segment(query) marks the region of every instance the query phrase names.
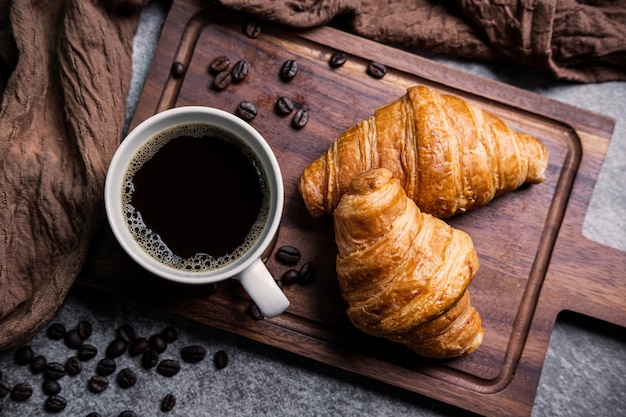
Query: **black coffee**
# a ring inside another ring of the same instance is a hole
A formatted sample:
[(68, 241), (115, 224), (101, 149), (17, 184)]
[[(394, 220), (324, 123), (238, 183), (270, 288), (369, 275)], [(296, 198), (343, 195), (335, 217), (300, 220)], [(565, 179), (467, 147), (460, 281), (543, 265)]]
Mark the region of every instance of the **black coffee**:
[(269, 184), (261, 163), (248, 146), (235, 136), (220, 128), (207, 125), (198, 124), (175, 127), (156, 136), (146, 143), (134, 158), (125, 178), (126, 190), (123, 197), (129, 227), (135, 238), (149, 254), (163, 263), (177, 269), (192, 271), (203, 271), (217, 268), (235, 261), (248, 251), (262, 234), (269, 210)]

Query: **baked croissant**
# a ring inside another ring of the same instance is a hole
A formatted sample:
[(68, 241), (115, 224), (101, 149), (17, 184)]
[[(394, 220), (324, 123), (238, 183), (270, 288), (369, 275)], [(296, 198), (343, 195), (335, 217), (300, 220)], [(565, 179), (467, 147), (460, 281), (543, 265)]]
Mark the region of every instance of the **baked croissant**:
[(481, 344), (483, 335), (481, 316), (471, 304), (467, 287), (479, 268), (477, 255), (469, 235), (450, 226), (442, 220), (420, 211), (416, 204), (407, 197), (398, 179), (393, 178), (390, 170), (380, 168), (359, 174), (353, 180), (334, 213), (335, 236), (338, 249), (336, 268), (342, 296), (347, 304), (347, 315), (355, 327), (369, 334), (402, 343), (422, 356), (444, 358), (455, 357), (471, 353)]
[(537, 183), (543, 181), (548, 159), (548, 151), (540, 141), (528, 135), (514, 132), (499, 118), (460, 98), (442, 94), (424, 86), (408, 88), (404, 96), (389, 104), (376, 110), (374, 115), (350, 128), (339, 136), (328, 150), (304, 170), (299, 180), (299, 190), (311, 215), (315, 218), (332, 213), (352, 179), (357, 173), (380, 167), (388, 168), (401, 183), (407, 194), (424, 212), (443, 218), (485, 205), (495, 197), (515, 189), (524, 183)]

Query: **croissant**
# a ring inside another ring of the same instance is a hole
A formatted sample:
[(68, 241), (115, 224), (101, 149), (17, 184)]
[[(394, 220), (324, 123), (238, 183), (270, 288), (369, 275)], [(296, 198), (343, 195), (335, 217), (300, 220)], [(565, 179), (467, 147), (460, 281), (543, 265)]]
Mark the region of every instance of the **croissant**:
[(485, 205), (495, 197), (515, 189), (524, 183), (537, 183), (543, 181), (548, 159), (548, 150), (540, 141), (526, 134), (516, 133), (499, 118), (460, 98), (439, 93), (425, 86), (417, 86), (408, 89), (405, 95), (393, 102), (376, 110), (374, 115), (350, 128), (335, 139), (330, 148), (303, 171), (299, 183), (299, 189), (308, 210), (315, 219), (333, 212), (351, 180), (357, 173), (380, 167), (388, 168), (400, 181), (407, 194), (424, 212), (443, 218)]
[(407, 197), (398, 179), (392, 177), (391, 171), (380, 168), (359, 174), (354, 178), (334, 213), (335, 238), (338, 248), (336, 267), (342, 297), (347, 305), (347, 315), (355, 327), (366, 333), (403, 344), (422, 356), (442, 358), (455, 357), (472, 353), (482, 344), (483, 333), (481, 316), (471, 304), (467, 287), (479, 268), (478, 258), (470, 236), (464, 232), (453, 228), (442, 220), (420, 211), (416, 204)]

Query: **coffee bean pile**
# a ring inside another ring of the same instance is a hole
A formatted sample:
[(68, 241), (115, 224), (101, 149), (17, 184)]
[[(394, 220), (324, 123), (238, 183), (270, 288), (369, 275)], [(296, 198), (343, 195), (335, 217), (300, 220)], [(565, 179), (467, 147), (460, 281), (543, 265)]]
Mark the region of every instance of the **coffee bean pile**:
[[(94, 372), (87, 380), (86, 391), (96, 395), (106, 390), (113, 384), (124, 390), (141, 383), (142, 374), (153, 367), (158, 375), (169, 378), (178, 374), (183, 364), (197, 364), (205, 359), (207, 352), (203, 346), (194, 344), (181, 348), (178, 357), (167, 353), (168, 349), (178, 338), (178, 331), (171, 325), (148, 337), (138, 336), (133, 326), (126, 323), (117, 328), (113, 338), (102, 351), (88, 341), (93, 330), (90, 321), (82, 320), (74, 328), (67, 330), (64, 324), (57, 322), (51, 324), (46, 330), (46, 336), (51, 342), (58, 341), (64, 343), (71, 353), (65, 361), (49, 360), (44, 356), (36, 353), (30, 345), (24, 345), (17, 348), (13, 354), (16, 364), (29, 368), (33, 380), (10, 382), (10, 377), (0, 372), (0, 415), (3, 410), (6, 398), (16, 402), (28, 401), (33, 395), (33, 386), (41, 380), (41, 390), (45, 397), (42, 407), (46, 413), (60, 413), (67, 407), (68, 399), (61, 395), (62, 385), (72, 383), (72, 378), (82, 372)], [(176, 406), (176, 396), (172, 393), (166, 393), (158, 405), (161, 412), (169, 412)], [(215, 369), (220, 370), (228, 366), (228, 355), (223, 349), (214, 353), (213, 362)], [(118, 361), (123, 355), (136, 359), (137, 368), (131, 365), (117, 371)], [(134, 411), (127, 409), (116, 415), (120, 417), (128, 417), (137, 416)], [(86, 417), (98, 417), (102, 415), (97, 412), (91, 412)], [(98, 354), (103, 354), (103, 357), (96, 361)]]

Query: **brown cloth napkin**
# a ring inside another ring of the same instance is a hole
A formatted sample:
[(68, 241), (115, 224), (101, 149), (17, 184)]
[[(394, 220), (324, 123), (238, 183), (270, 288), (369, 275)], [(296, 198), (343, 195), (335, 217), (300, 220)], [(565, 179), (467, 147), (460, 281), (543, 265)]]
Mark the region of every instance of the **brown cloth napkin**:
[(626, 80), (626, 0), (362, 0), (292, 0), (288, 1), (244, 0), (219, 0), (221, 5), (252, 14), (260, 18), (299, 28), (308, 28), (324, 24), (339, 16), (357, 34), (383, 43), (460, 57), (488, 60), (507, 60), (549, 70), (557, 78), (582, 82), (599, 82), (613, 80)]
[(103, 184), (108, 165), (122, 135), (132, 62), (132, 42), (142, 1), (54, 0), (0, 0), (0, 193), (0, 350), (22, 343), (43, 327), (59, 308), (82, 265), (94, 230), (103, 219)]

